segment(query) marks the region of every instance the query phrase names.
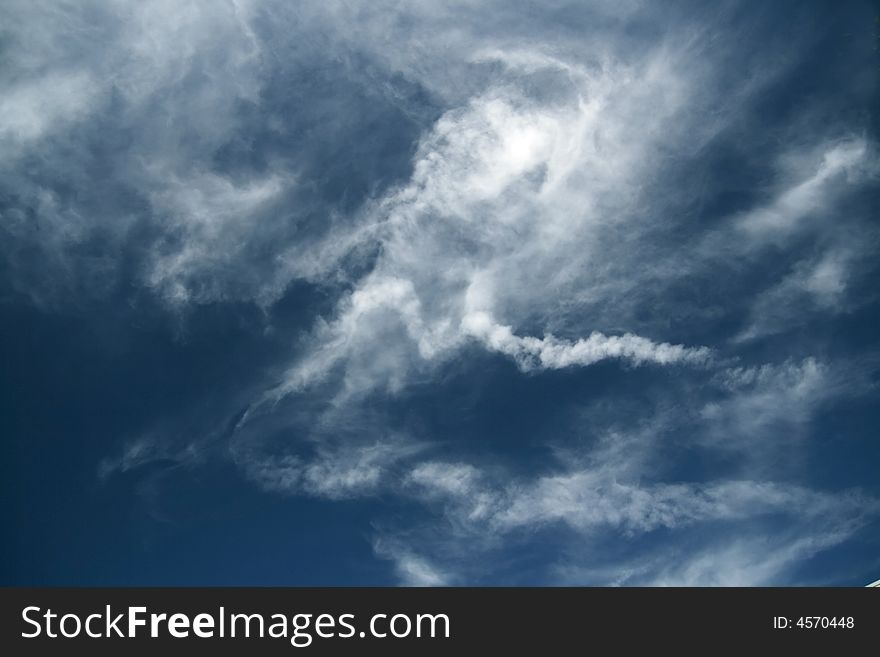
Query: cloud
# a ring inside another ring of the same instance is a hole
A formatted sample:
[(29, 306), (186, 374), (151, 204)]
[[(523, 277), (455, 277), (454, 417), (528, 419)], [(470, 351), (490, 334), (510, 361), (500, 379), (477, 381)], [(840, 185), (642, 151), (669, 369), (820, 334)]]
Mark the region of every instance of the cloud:
[(267, 490), (275, 492), (294, 494), (304, 494), (336, 500), (373, 495), (387, 488), (397, 462), (410, 459), (414, 455), (423, 450), (425, 446), (396, 440), (388, 440), (358, 445), (349, 443), (343, 446), (328, 444), (317, 444), (314, 454), (306, 458), (293, 455), (280, 456), (276, 453), (261, 453), (242, 449), (235, 454), (236, 459), (248, 477)]
[(856, 312), (872, 301), (872, 295), (864, 293), (864, 287), (874, 272), (869, 260), (876, 238), (870, 230), (860, 231), (858, 241), (844, 233), (838, 244), (832, 243), (817, 255), (810, 255), (795, 263), (789, 273), (757, 294), (748, 313), (748, 323), (734, 339), (741, 341), (760, 339), (803, 328), (809, 322)]
[(820, 552), (836, 545), (851, 537), (851, 532), (845, 525), (839, 528), (828, 522), (830, 527), (800, 535), (788, 536), (762, 536), (743, 539), (734, 539), (732, 543), (724, 546), (714, 545), (682, 563), (672, 559), (644, 579), (634, 581), (652, 586), (774, 586), (786, 581), (786, 577), (797, 564), (807, 560)]
[(719, 373), (719, 381), (732, 393), (716, 401), (707, 402), (700, 410), (700, 416), (707, 424), (708, 435), (722, 448), (726, 445), (734, 449), (740, 449), (747, 444), (751, 450), (759, 443), (779, 444), (801, 436), (803, 428), (822, 401), (839, 393), (828, 367), (813, 358), (808, 358), (800, 363), (788, 362), (778, 366), (766, 364), (758, 367), (732, 368)]
[(451, 580), (449, 576), (436, 568), (433, 564), (396, 543), (380, 539), (375, 542), (373, 547), (376, 554), (385, 559), (392, 560), (400, 582), (403, 586), (415, 586), (419, 587), (434, 586), (447, 586), (451, 584)]
[[(425, 504), (443, 504), (443, 519), (438, 527), (407, 531), (412, 548), (446, 559), (444, 567), (479, 579), (496, 559), (501, 545), (516, 544), (521, 551), (542, 543), (541, 536), (562, 525), (574, 534), (553, 539), (565, 555), (536, 576), (563, 584), (717, 586), (779, 585), (788, 581), (797, 567), (817, 554), (849, 539), (880, 512), (879, 501), (857, 491), (826, 493), (791, 484), (746, 480), (721, 480), (704, 483), (640, 483), (628, 481), (624, 472), (607, 463), (603, 467), (570, 470), (525, 481), (502, 477), (500, 487), (485, 473), (463, 463), (424, 462), (415, 467), (406, 480)], [(454, 545), (469, 544), (468, 551), (455, 550)], [(628, 546), (617, 554), (613, 546)]]
[(585, 565), (561, 564), (556, 568), (555, 580), (564, 585), (656, 586), (741, 586), (820, 585), (827, 583), (824, 579), (803, 581), (794, 578), (799, 566), (823, 551), (833, 547), (852, 537), (852, 528), (843, 523), (820, 520), (820, 528), (780, 529), (774, 532), (760, 532), (753, 535), (740, 531), (738, 535), (710, 542), (684, 554), (682, 550), (671, 548), (601, 567)]
[(560, 340), (549, 334), (543, 339), (514, 336), (509, 326), (499, 326), (485, 313), (472, 313), (463, 319), (464, 330), (484, 343), (487, 348), (513, 357), (524, 372), (537, 368), (558, 369), (577, 365), (587, 366), (608, 358), (618, 358), (628, 360), (637, 365), (646, 362), (661, 364), (687, 363), (702, 364), (709, 360), (710, 352), (706, 347), (692, 348), (664, 343), (659, 344), (645, 338), (630, 334), (619, 336), (607, 336), (594, 331), (589, 338), (572, 341)]
[[(767, 205), (751, 211), (739, 220), (741, 228), (754, 239), (789, 233), (797, 228), (799, 222), (823, 212), (845, 186), (855, 184), (869, 174), (871, 169), (876, 167), (876, 161), (869, 153), (868, 144), (864, 138), (854, 138), (849, 140), (827, 146), (817, 167), (805, 177), (785, 189)], [(811, 160), (809, 153), (803, 156)]]
[[(572, 322), (554, 327), (560, 304), (571, 304), (568, 313), (586, 312), (591, 303), (577, 299), (589, 288), (601, 299), (630, 282), (607, 270), (620, 253), (613, 242), (644, 231), (642, 195), (658, 150), (679, 147), (668, 125), (688, 112), (687, 101), (694, 90), (674, 69), (684, 54), (663, 47), (631, 65), (611, 63), (586, 66), (534, 51), (479, 50), (473, 60), (482, 67), (502, 61), (505, 72), (475, 97), (443, 114), (420, 140), (409, 180), (365, 207), (362, 222), (377, 229), (371, 234), (381, 247), (374, 266), (338, 304), (333, 320), (318, 327), (311, 351), (292, 367), (282, 390), (298, 390), (338, 367), (347, 390), (378, 387), (400, 388), (411, 374), (423, 370), (427, 361), (441, 363), (475, 339), (489, 349), (513, 356), (522, 369), (585, 366), (606, 358), (661, 364), (706, 362), (710, 351), (631, 334), (612, 335)], [(515, 337), (514, 331), (536, 326), (546, 338)], [(551, 328), (592, 337), (570, 339), (551, 335)], [(361, 370), (360, 353), (371, 354), (369, 371)], [(412, 341), (412, 350), (401, 344), (400, 339)]]
[(533, 529), (560, 522), (579, 532), (590, 533), (608, 527), (632, 534), (650, 532), (660, 528), (675, 529), (702, 522), (739, 520), (777, 513), (805, 513), (821, 515), (829, 512), (840, 504), (851, 510), (857, 508), (858, 497), (840, 498), (797, 487), (765, 482), (742, 480), (719, 481), (708, 484), (679, 483), (669, 484), (636, 484), (616, 479), (613, 472), (603, 468), (575, 471), (540, 477), (529, 483), (510, 482), (501, 490), (481, 482), (481, 473), (464, 464), (425, 463), (416, 467), (409, 476), (409, 481), (424, 491), (428, 498), (439, 498), (450, 504), (447, 509), (458, 526), (479, 527), (502, 533), (523, 527)]
[[(248, 361), (246, 379), (264, 383), (240, 418), (219, 413), (211, 439), (136, 440), (102, 467), (103, 477), (164, 458), (189, 462), (191, 452), (215, 449), (234, 461), (249, 480), (268, 491), (338, 500), (388, 495), (419, 508), (419, 515), (377, 532), (375, 553), (393, 563), (402, 582), (425, 585), (470, 581), (494, 551), (513, 544), (528, 551), (553, 531), (566, 550), (538, 556), (542, 578), (563, 572), (573, 580), (631, 583), (764, 583), (787, 577), (793, 565), (852, 536), (877, 505), (869, 494), (815, 490), (796, 453), (825, 406), (854, 393), (845, 381), (856, 359), (799, 336), (818, 317), (831, 319), (867, 305), (874, 237), (869, 196), (878, 177), (875, 137), (850, 111), (857, 78), (835, 80), (822, 103), (791, 95), (822, 34), (787, 19), (722, 6), (695, 14), (640, 3), (389, 3), (177, 2), (160, 0), (136, 3), (6, 3), (4, 65), (0, 71), (0, 239), (5, 295), (47, 308), (110, 299), (132, 306), (139, 294), (154, 298), (178, 321), (199, 306), (256, 306), (269, 336), (303, 287), (323, 301), (302, 309), (301, 326), (267, 367)], [(497, 436), (479, 435), (476, 448), (462, 439), (503, 423), (497, 418), (461, 428), (446, 416), (479, 417), (495, 364), (506, 360), (523, 397), (505, 402), (534, 409), (536, 450), (567, 457), (542, 470), (519, 445), (498, 446)], [(474, 402), (464, 410), (447, 403), (454, 386)], [(562, 377), (583, 396), (575, 401), (559, 390)], [(779, 535), (762, 537), (767, 518), (779, 520)], [(659, 541), (657, 559), (646, 558), (645, 537)], [(796, 451), (782, 468), (779, 446)], [(707, 463), (699, 474), (686, 470), (694, 459)]]
[(23, 148), (28, 142), (41, 138), (54, 128), (62, 128), (66, 122), (74, 121), (86, 113), (90, 105), (97, 86), (95, 82), (88, 74), (82, 73), (67, 74), (56, 73), (42, 80), (23, 83), (9, 90), (0, 103), (0, 138), (14, 154), (20, 144)]
[[(698, 160), (735, 127), (762, 84), (748, 78), (733, 92), (715, 87), (724, 52), (715, 60), (699, 34), (676, 44), (666, 40), (621, 57), (616, 42), (599, 39), (590, 58), (575, 50), (503, 44), (467, 49), (450, 66), (471, 66), (478, 81), (462, 99), (432, 67), (417, 69), (422, 85), (435, 90), (451, 104), (419, 137), (409, 177), (361, 207), (342, 243), (376, 242), (378, 255), (326, 319), (319, 320), (299, 356), (260, 406), (267, 413), (283, 398), (308, 398), (318, 390), (333, 397), (335, 412), (402, 395), (474, 346), (512, 358), (524, 373), (589, 366), (608, 358), (636, 364), (695, 366), (722, 388), (713, 399), (700, 390), (676, 427), (693, 434), (681, 443), (749, 455), (745, 475), (695, 481), (663, 478), (658, 450), (617, 438), (604, 453), (574, 452), (589, 465), (531, 477), (485, 471), (470, 462), (407, 459), (397, 465), (403, 485), (384, 479), (381, 489), (423, 502), (429, 517), (404, 528), (380, 531), (375, 553), (394, 562), (402, 583), (433, 584), (475, 577), (498, 548), (560, 527), (576, 535), (563, 544), (609, 541), (613, 535), (634, 542), (666, 533), (680, 541), (696, 540), (676, 562), (656, 563), (629, 582), (761, 582), (784, 576), (798, 562), (851, 536), (864, 522), (863, 510), (877, 505), (855, 493), (836, 495), (776, 481), (766, 446), (801, 436), (816, 403), (828, 396), (828, 368), (816, 359), (728, 368), (712, 348), (675, 336), (675, 329), (693, 335), (691, 318), (704, 319), (704, 297), (680, 295), (680, 287), (700, 280), (710, 295), (747, 277), (739, 262), (764, 258), (766, 247), (817, 225), (812, 219), (867, 181), (873, 156), (866, 138), (830, 142), (821, 134), (810, 151), (782, 158), (773, 173), (781, 190), (766, 203), (756, 196), (753, 210), (726, 213), (704, 240), (701, 226), (684, 245), (676, 238), (692, 226), (687, 213), (699, 194), (679, 180), (691, 157)], [(693, 538), (709, 531), (720, 537), (753, 532), (771, 518), (789, 533), (770, 546), (753, 537), (724, 552), (729, 575), (713, 581), (708, 556), (717, 543)], [(837, 295), (832, 261), (819, 261), (800, 287), (822, 301)], [(765, 571), (747, 573), (741, 557), (747, 551), (769, 558)], [(727, 114), (714, 111), (715, 95), (737, 97)], [(353, 457), (358, 477), (372, 481), (373, 466)], [(647, 307), (670, 321), (638, 321)], [(612, 562), (607, 572), (631, 567), (624, 558)], [(840, 526), (821, 522), (829, 514), (842, 518)], [(717, 281), (719, 270), (732, 273), (732, 280)], [(369, 23), (358, 39), (372, 36)], [(411, 62), (394, 62), (411, 73)], [(345, 448), (359, 453), (357, 440)]]
[[(264, 240), (272, 234), (273, 226), (266, 216), (266, 210), (276, 210), (286, 183), (279, 175), (272, 174), (262, 179), (237, 183), (216, 174), (204, 173), (179, 180), (167, 178), (166, 173), (159, 189), (151, 195), (153, 210), (169, 217), (167, 229), (170, 237), (158, 245), (148, 264), (146, 283), (174, 304), (184, 304), (195, 299), (221, 299), (228, 294), (232, 285), (226, 274), (231, 264), (248, 258), (247, 248), (254, 246), (256, 233), (255, 226), (263, 226)], [(235, 273), (247, 272), (248, 268), (234, 266)], [(265, 284), (261, 281), (252, 283), (257, 291)], [(244, 286), (245, 282), (239, 279), (238, 284)]]

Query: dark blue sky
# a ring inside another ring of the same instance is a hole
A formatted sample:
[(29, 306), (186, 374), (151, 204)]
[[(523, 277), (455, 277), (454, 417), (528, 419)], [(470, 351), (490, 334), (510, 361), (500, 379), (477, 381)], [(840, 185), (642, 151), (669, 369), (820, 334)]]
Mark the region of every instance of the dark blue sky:
[(505, 585), (862, 585), (880, 576), (878, 223), (878, 11), (869, 3), (674, 3), (608, 2), (302, 3), (232, 0), (185, 4), (174, 2), (45, 4), (7, 1), (0, 11), (0, 434), (2, 438), (0, 583), (21, 585)]

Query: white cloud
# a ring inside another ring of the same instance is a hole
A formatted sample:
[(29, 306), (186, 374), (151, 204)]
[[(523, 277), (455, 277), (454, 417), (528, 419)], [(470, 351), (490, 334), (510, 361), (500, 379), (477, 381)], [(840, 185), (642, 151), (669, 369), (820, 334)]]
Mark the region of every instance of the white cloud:
[(751, 305), (747, 324), (735, 339), (741, 341), (774, 335), (798, 328), (820, 317), (829, 317), (850, 312), (870, 301), (870, 297), (857, 296), (853, 291), (865, 278), (870, 269), (865, 263), (877, 239), (867, 231), (860, 235), (860, 241), (850, 240), (845, 230), (843, 244), (833, 245), (818, 255), (805, 258), (797, 263), (787, 275), (758, 294)]
[[(799, 223), (812, 216), (825, 212), (835, 197), (846, 185), (855, 183), (868, 174), (869, 169), (876, 166), (869, 151), (868, 144), (864, 138), (854, 138), (849, 140), (827, 146), (814, 170), (782, 191), (767, 205), (749, 212), (739, 220), (741, 228), (755, 239), (775, 239), (797, 228)], [(803, 159), (812, 160), (811, 154), (802, 154)]]
[[(348, 245), (353, 233), (379, 245), (378, 258), (326, 321), (319, 322), (303, 352), (268, 399), (308, 394), (318, 384), (332, 388), (336, 405), (356, 405), (377, 395), (399, 393), (471, 344), (513, 358), (523, 372), (588, 365), (611, 357), (633, 364), (724, 366), (709, 348), (674, 339), (665, 323), (656, 335), (632, 329), (634, 315), (657, 305), (657, 315), (700, 314), (703, 299), (692, 300), (695, 309), (663, 305), (670, 287), (711, 278), (720, 265), (734, 271), (763, 248), (813, 224), (808, 220), (861, 183), (873, 157), (866, 139), (829, 142), (820, 134), (811, 154), (778, 165), (779, 190), (767, 205), (723, 220), (704, 242), (667, 249), (662, 240), (685, 229), (681, 209), (692, 207), (699, 193), (681, 184), (669, 189), (667, 171), (698, 155), (738, 117), (709, 110), (717, 92), (741, 110), (759, 86), (748, 80), (738, 89), (713, 89), (713, 59), (694, 37), (621, 57), (613, 45), (600, 40), (590, 58), (564, 47), (553, 50), (501, 44), (462, 49), (461, 59), (493, 72), (461, 98), (432, 67), (417, 69), (424, 85), (455, 101), (420, 139), (409, 180), (362, 208), (355, 229), (342, 236)], [(807, 358), (782, 365), (722, 371), (720, 399), (710, 402), (695, 394), (696, 417), (681, 422), (706, 449), (733, 449), (754, 455), (746, 474), (713, 481), (666, 481), (651, 463), (651, 449), (628, 455), (620, 450), (585, 457), (589, 464), (531, 478), (489, 474), (466, 462), (423, 461), (413, 465), (395, 492), (422, 500), (429, 509), (442, 509), (442, 520), (425, 520), (427, 537), (399, 541), (392, 557), (404, 582), (445, 582), (435, 571), (468, 571), (459, 547), (472, 541), (475, 562), (488, 543), (564, 526), (584, 541), (619, 533), (634, 538), (663, 530), (679, 536), (710, 525), (734, 532), (778, 515), (794, 527), (792, 537), (767, 552), (774, 565), (750, 580), (763, 582), (822, 548), (853, 534), (858, 522), (837, 533), (822, 525), (813, 535), (798, 519), (837, 513), (849, 519), (861, 517), (851, 498), (775, 482), (758, 445), (780, 431), (798, 436), (814, 405), (826, 396), (827, 370), (816, 359)], [(818, 299), (832, 300), (843, 278), (830, 262), (818, 264), (801, 287)], [(706, 569), (696, 562), (686, 573), (657, 564), (642, 578), (660, 581), (709, 581)], [(724, 581), (750, 581), (741, 571)], [(449, 541), (431, 545), (447, 529)], [(733, 574), (738, 553), (728, 553)]]
[(639, 484), (616, 478), (615, 471), (603, 467), (542, 476), (530, 482), (510, 481), (500, 488), (491, 486), (477, 470), (466, 464), (434, 463), (419, 464), (410, 474), (408, 480), (431, 499), (445, 499), (450, 505), (446, 510), (460, 526), (476, 523), (470, 527), (502, 533), (519, 528), (533, 529), (560, 522), (577, 531), (587, 533), (609, 528), (637, 534), (649, 532), (662, 527), (674, 529), (701, 522), (741, 520), (776, 513), (822, 514), (830, 512), (842, 501), (838, 498), (794, 486), (759, 481), (733, 480), (708, 483)]
[(304, 494), (331, 499), (343, 499), (373, 495), (390, 485), (389, 478), (393, 477), (395, 466), (400, 462), (410, 459), (425, 448), (416, 442), (389, 440), (340, 445), (329, 443), (320, 443), (314, 446), (314, 453), (308, 456), (282, 455), (255, 451), (250, 445), (244, 445), (234, 451), (234, 458), (247, 475), (267, 490), (291, 494)]
[[(703, 217), (699, 169), (720, 165), (708, 155), (720, 143), (748, 141), (755, 122), (750, 103), (800, 51), (787, 42), (784, 58), (770, 48), (755, 59), (706, 16), (689, 22), (638, 3), (595, 2), (578, 29), (543, 24), (515, 3), (320, 4), (157, 1), (136, 3), (9, 4), (16, 40), (0, 78), (0, 140), (13, 153), (0, 168), (3, 248), (15, 287), (37, 299), (73, 297), (79, 277), (93, 290), (110, 290), (132, 233), (138, 234), (138, 281), (179, 311), (191, 304), (247, 300), (270, 312), (292, 282), (304, 280), (330, 291), (331, 307), (301, 342), (285, 374), (242, 418), (232, 439), (233, 456), (249, 477), (268, 490), (340, 499), (391, 492), (441, 509), (455, 540), (566, 528), (583, 540), (613, 533), (677, 532), (717, 522), (727, 527), (779, 514), (795, 526), (790, 535), (768, 547), (752, 536), (717, 552), (698, 546), (683, 565), (634, 563), (642, 582), (766, 582), (778, 577), (789, 564), (850, 535), (853, 525), (825, 526), (819, 516), (858, 517), (851, 499), (775, 482), (765, 446), (800, 437), (816, 406), (841, 389), (838, 371), (808, 354), (774, 354), (777, 364), (726, 368), (723, 350), (748, 348), (742, 340), (787, 330), (812, 312), (840, 312), (867, 257), (850, 243), (867, 235), (862, 216), (844, 218), (856, 238), (837, 237), (837, 203), (876, 179), (875, 145), (866, 137), (821, 128), (824, 115), (804, 109), (800, 146), (754, 140), (767, 177), (768, 197), (746, 212)], [(652, 459), (650, 427), (635, 439), (605, 428), (597, 452), (572, 450), (582, 462), (530, 476), (486, 471), (466, 462), (423, 459), (424, 443), (353, 424), (361, 408), (401, 395), (474, 346), (512, 359), (524, 373), (587, 366), (611, 358), (629, 365), (691, 366), (693, 397), (677, 402), (685, 444), (751, 454), (748, 472), (713, 481), (666, 480)], [(422, 131), (412, 146), (411, 170), (390, 181), (362, 151), (408, 150), (371, 124), (373, 103), (388, 103)], [(748, 326), (732, 345), (713, 343), (719, 321), (739, 312), (750, 274), (771, 251), (798, 248), (781, 280), (761, 282)], [(456, 581), (441, 555), (386, 538), (376, 546), (409, 584), (438, 584)], [(166, 453), (137, 441), (102, 472), (125, 471)], [(275, 413), (274, 429), (291, 425), (281, 447), (263, 445), (257, 421)], [(319, 85), (370, 92), (319, 103)], [(366, 180), (353, 209), (342, 204), (354, 171)], [(621, 21), (634, 17), (653, 28), (636, 39)], [(79, 254), (96, 235), (106, 244), (96, 259)], [(747, 572), (751, 553), (766, 556), (766, 568)], [(814, 535), (796, 522), (795, 515), (822, 524)], [(421, 100), (409, 102), (395, 84), (400, 78)], [(338, 130), (343, 113), (358, 130)]]
[(538, 368), (547, 369), (557, 369), (574, 366), (587, 366), (605, 359), (614, 358), (628, 360), (638, 365), (647, 362), (665, 365), (679, 363), (704, 364), (709, 360), (710, 352), (706, 347), (692, 348), (664, 343), (655, 343), (646, 338), (630, 334), (619, 336), (607, 336), (594, 331), (588, 338), (572, 341), (560, 340), (549, 334), (542, 339), (515, 336), (510, 327), (495, 324), (487, 313), (477, 312), (465, 316), (462, 322), (465, 332), (479, 339), (487, 348), (513, 357), (524, 372)]
[[(565, 526), (575, 534), (570, 539), (556, 539), (565, 556), (551, 567), (559, 584), (727, 586), (778, 585), (789, 582), (795, 568), (818, 553), (847, 540), (880, 511), (878, 500), (856, 492), (826, 493), (795, 485), (763, 481), (730, 479), (701, 483), (640, 483), (627, 480), (626, 467), (612, 461), (524, 480), (482, 472), (467, 463), (422, 462), (412, 469), (406, 481), (415, 496), (427, 504), (443, 504), (444, 525), (423, 527), (424, 535), (409, 529), (410, 549), (439, 557), (444, 568), (477, 577), (491, 564), (499, 545), (514, 543), (555, 526)], [(648, 547), (628, 548), (619, 554), (602, 547), (609, 536), (624, 536), (636, 547), (641, 536), (651, 533), (653, 538)]]
[(375, 542), (373, 547), (376, 554), (381, 557), (392, 561), (401, 584), (405, 586), (447, 586), (451, 584), (449, 575), (441, 571), (427, 560), (395, 542), (380, 539)]
[(716, 401), (709, 401), (700, 408), (699, 415), (704, 423), (703, 436), (716, 448), (739, 451), (751, 456), (750, 467), (754, 469), (768, 453), (781, 448), (789, 449), (804, 437), (804, 428), (821, 403), (840, 394), (841, 390), (838, 375), (826, 365), (812, 357), (799, 362), (787, 362), (783, 364), (733, 368), (720, 372), (716, 378), (728, 389), (728, 394)]
[(42, 79), (24, 82), (8, 90), (0, 100), (0, 143), (5, 142), (10, 155), (14, 154), (19, 146), (26, 146), (27, 142), (41, 138), (54, 129), (63, 129), (84, 115), (95, 101), (99, 88), (94, 79), (87, 72), (54, 72)]
[[(288, 181), (276, 174), (239, 184), (216, 174), (204, 173), (180, 179), (170, 177), (166, 171), (158, 175), (158, 189), (150, 196), (154, 211), (161, 216), (167, 216), (166, 229), (172, 237), (168, 241), (170, 245), (161, 244), (151, 256), (145, 281), (175, 305), (194, 300), (214, 300), (224, 298), (231, 286), (225, 271), (232, 267), (240, 277), (240, 269), (236, 263), (247, 258), (246, 251), (261, 230), (271, 235), (274, 226), (266, 220), (265, 211), (278, 202)], [(265, 285), (258, 281), (254, 286), (259, 291)]]
[(780, 535), (739, 538), (725, 545), (714, 545), (682, 561), (674, 557), (642, 579), (630, 583), (652, 586), (780, 586), (791, 583), (791, 572), (796, 566), (819, 553), (844, 541), (852, 535), (852, 530), (843, 526), (838, 529), (833, 521), (826, 526), (790, 536)]
[(855, 529), (848, 519), (838, 523), (835, 518), (813, 518), (813, 526), (778, 526), (775, 532), (750, 532), (746, 529), (734, 531), (734, 535), (692, 546), (687, 550), (670, 546), (658, 547), (652, 553), (599, 565), (569, 563), (557, 565), (554, 573), (557, 583), (565, 585), (656, 586), (739, 586), (764, 586), (821, 585), (827, 583), (823, 578), (807, 579), (797, 573), (797, 568), (821, 552), (834, 547), (852, 536)]
[[(479, 50), (476, 61), (503, 61), (508, 73), (461, 107), (448, 110), (421, 140), (410, 180), (367, 208), (364, 222), (373, 227), (382, 250), (372, 270), (338, 306), (333, 320), (317, 329), (311, 352), (293, 367), (282, 390), (295, 391), (339, 368), (347, 390), (382, 388), (399, 389), (413, 372), (424, 370), (429, 361), (440, 362), (475, 339), (489, 349), (512, 356), (523, 369), (585, 366), (607, 358), (620, 358), (636, 364), (706, 363), (709, 349), (679, 345), (632, 334), (608, 335), (592, 327), (569, 323), (557, 327), (570, 335), (590, 337), (570, 339), (549, 334), (559, 304), (571, 304), (570, 311), (589, 306), (578, 298), (592, 288), (600, 299), (631, 282), (606, 271), (621, 254), (613, 240), (642, 232), (643, 183), (660, 149), (677, 147), (677, 131), (669, 128), (686, 111), (693, 84), (674, 70), (682, 54), (664, 48), (630, 65), (612, 63), (588, 67), (529, 51)], [(514, 335), (522, 326), (537, 326), (546, 334), (543, 339)], [(527, 84), (554, 83), (553, 95), (528, 93)], [(370, 353), (368, 372), (358, 356)]]

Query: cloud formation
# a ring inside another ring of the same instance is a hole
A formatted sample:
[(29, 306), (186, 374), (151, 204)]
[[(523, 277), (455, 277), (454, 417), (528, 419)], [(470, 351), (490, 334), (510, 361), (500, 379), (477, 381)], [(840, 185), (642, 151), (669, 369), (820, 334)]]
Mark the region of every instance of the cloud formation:
[[(62, 313), (113, 301), (130, 308), (146, 296), (176, 323), (205, 307), (257, 307), (264, 336), (274, 332), (303, 289), (321, 301), (297, 307), (305, 330), (289, 336), (272, 363), (243, 373), (250, 401), (243, 413), (204, 420), (212, 439), (130, 440), (101, 469), (105, 478), (158, 458), (186, 461), (196, 452), (218, 450), (254, 484), (272, 493), (351, 501), (389, 496), (412, 511), (403, 522), (377, 518), (373, 548), (407, 584), (434, 585), (475, 581), (498, 554), (537, 550), (535, 579), (555, 582), (736, 584), (782, 583), (815, 554), (852, 538), (877, 514), (877, 496), (851, 485), (827, 490), (808, 468), (819, 415), (834, 404), (873, 392), (866, 376), (847, 378), (854, 360), (871, 360), (873, 346), (851, 354), (815, 326), (872, 307), (873, 204), (880, 170), (870, 122), (849, 107), (868, 107), (877, 83), (850, 82), (813, 58), (824, 28), (722, 3), (700, 13), (633, 2), (299, 4), (249, 1), (157, 2), (6, 3), (0, 16), (7, 57), (0, 70), (0, 240), (4, 299)], [(521, 395), (506, 401), (541, 416), (528, 445), (503, 445), (493, 431), (504, 419), (476, 422), (501, 378)], [(829, 92), (814, 101), (797, 91), (811, 65)], [(841, 66), (864, 73), (870, 62), (857, 44), (841, 56)], [(501, 566), (483, 581), (504, 580)], [(478, 436), (476, 447), (454, 432)]]

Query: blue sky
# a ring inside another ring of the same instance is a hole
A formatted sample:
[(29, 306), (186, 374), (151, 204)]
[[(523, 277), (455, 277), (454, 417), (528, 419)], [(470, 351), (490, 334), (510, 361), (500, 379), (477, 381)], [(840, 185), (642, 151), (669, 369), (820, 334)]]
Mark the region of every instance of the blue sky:
[(139, 584), (380, 585), (861, 585), (880, 576), (878, 224), (878, 13), (869, 3), (741, 2), (275, 2), (34, 2), (21, 0), (0, 8), (0, 348), (2, 352), (2, 583), (36, 585)]

